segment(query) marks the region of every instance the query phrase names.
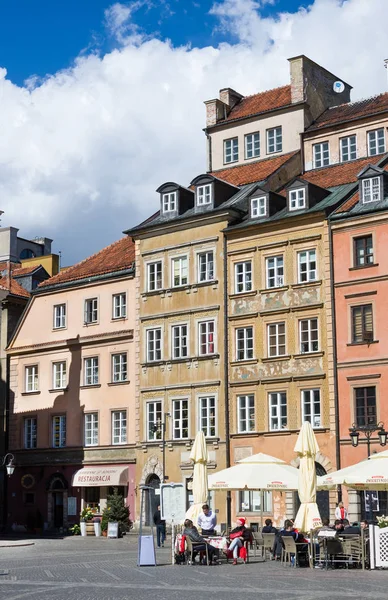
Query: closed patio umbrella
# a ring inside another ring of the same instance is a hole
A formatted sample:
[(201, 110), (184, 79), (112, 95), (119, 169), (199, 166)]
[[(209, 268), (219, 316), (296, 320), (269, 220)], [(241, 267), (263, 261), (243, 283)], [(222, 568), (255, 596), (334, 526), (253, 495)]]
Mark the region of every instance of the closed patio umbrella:
[(190, 460), (192, 460), (194, 464), (193, 479), (193, 485), (192, 487), (194, 503), (188, 510), (185, 517), (191, 519), (194, 523), (196, 525), (198, 517), (202, 509), (202, 505), (208, 501), (208, 480), (207, 469), (208, 455), (204, 433), (200, 431), (198, 431), (190, 455)]
[(298, 455), (300, 459), (298, 487), (298, 492), (301, 504), (294, 522), (295, 528), (305, 533), (322, 526), (321, 518), (316, 501), (316, 497), (317, 481), (315, 465), (315, 457), (319, 449), (313, 429), (310, 422), (305, 421), (300, 431), (294, 450)]

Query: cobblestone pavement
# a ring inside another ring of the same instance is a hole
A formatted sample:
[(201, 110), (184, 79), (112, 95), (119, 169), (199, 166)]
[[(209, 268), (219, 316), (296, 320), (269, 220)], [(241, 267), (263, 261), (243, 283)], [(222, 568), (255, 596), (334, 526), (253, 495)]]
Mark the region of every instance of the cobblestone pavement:
[(137, 538), (131, 535), (127, 540), (108, 540), (104, 538), (68, 538), (61, 540), (36, 540), (35, 546), (0, 548), (0, 572), (9, 574), (0, 575), (0, 599), (15, 600), (123, 600), (127, 599), (146, 600), (170, 600), (233, 599), (237, 598), (267, 600), (283, 600), (347, 599), (386, 600), (388, 593), (388, 571), (339, 570), (326, 572), (318, 570), (294, 569), (272, 562), (233, 566), (229, 564), (211, 567), (199, 566), (172, 566), (168, 564), (170, 557), (170, 548), (157, 550), (158, 567), (137, 567)]

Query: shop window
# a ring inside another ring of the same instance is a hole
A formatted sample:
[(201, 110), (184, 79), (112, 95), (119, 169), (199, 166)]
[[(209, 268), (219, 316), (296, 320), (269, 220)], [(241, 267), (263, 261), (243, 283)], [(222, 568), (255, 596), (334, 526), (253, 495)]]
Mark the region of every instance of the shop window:
[(93, 508), (98, 508), (100, 503), (100, 488), (98, 487), (86, 487), (85, 490), (85, 504), (90, 507)]

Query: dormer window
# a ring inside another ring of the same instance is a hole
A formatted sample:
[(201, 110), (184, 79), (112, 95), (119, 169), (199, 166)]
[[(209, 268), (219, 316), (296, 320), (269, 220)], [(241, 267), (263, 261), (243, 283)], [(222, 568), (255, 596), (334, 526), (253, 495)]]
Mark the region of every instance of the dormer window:
[(362, 179), (362, 202), (365, 203), (380, 201), (381, 197), (381, 177), (371, 177), (373, 178)]
[(167, 193), (163, 194), (163, 213), (173, 212), (177, 210), (177, 193), (175, 192), (169, 192), (171, 193)]
[(263, 197), (253, 198), (251, 201), (251, 217), (253, 218), (264, 217), (266, 216), (266, 196), (261, 196)]
[(198, 206), (202, 206), (211, 204), (212, 200), (212, 187), (211, 183), (206, 185), (198, 186), (197, 191), (197, 204)]
[(294, 189), (289, 191), (289, 210), (291, 211), (303, 209), (306, 207), (306, 192), (305, 188)]

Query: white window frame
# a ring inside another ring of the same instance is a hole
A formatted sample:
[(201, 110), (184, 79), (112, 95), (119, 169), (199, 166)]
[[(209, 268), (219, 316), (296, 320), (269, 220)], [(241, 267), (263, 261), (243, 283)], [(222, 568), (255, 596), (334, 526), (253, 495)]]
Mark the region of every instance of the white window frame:
[(163, 342), (162, 344), (163, 337), (162, 328), (160, 327), (146, 329), (146, 363), (160, 362), (163, 358)]
[(354, 134), (349, 136), (341, 138), (340, 141), (340, 162), (349, 162), (357, 159), (357, 138), (356, 134)]
[[(157, 441), (162, 439), (163, 415), (163, 409), (162, 400), (155, 400), (153, 401), (146, 402), (146, 437), (147, 441)], [(160, 422), (160, 427), (154, 431), (151, 431), (151, 423), (157, 426)], [(151, 422), (151, 415), (153, 419)], [(152, 411), (150, 410), (152, 407)]]
[[(98, 297), (89, 298), (85, 299), (84, 304), (84, 325), (90, 325), (98, 323)], [(91, 320), (88, 319), (89, 315), (91, 315)], [(90, 311), (89, 309), (90, 306)]]
[[(236, 354), (236, 361), (251, 360), (254, 358), (254, 342), (253, 327), (249, 326), (245, 327), (236, 328), (235, 332)], [(241, 336), (239, 332), (243, 332)]]
[(251, 217), (254, 218), (265, 217), (267, 214), (267, 197), (265, 196), (258, 196), (260, 197), (252, 198), (251, 201)]
[(253, 269), (252, 260), (247, 260), (243, 261), (235, 262), (234, 267), (235, 293), (240, 294), (252, 291), (253, 287)]
[(39, 364), (34, 364), (25, 366), (25, 389), (26, 393), (31, 393), (39, 391)]
[(37, 449), (37, 417), (25, 417), (23, 425), (23, 439), (24, 443), (23, 445), (25, 449)]
[(213, 196), (213, 185), (211, 184), (205, 184), (197, 187), (196, 191), (197, 205), (198, 206), (204, 206), (212, 204)]
[[(198, 321), (197, 325), (198, 329), (198, 356), (205, 356), (212, 355), (216, 353), (216, 324), (214, 319), (206, 319), (208, 320)], [(204, 336), (204, 341), (202, 340), (202, 336)]]
[[(53, 415), (51, 420), (52, 428), (52, 448), (61, 448), (66, 447), (66, 415)], [(58, 443), (56, 440), (56, 420), (58, 420), (59, 429), (58, 430)]]
[(289, 190), (289, 210), (294, 211), (304, 209), (306, 208), (306, 188), (305, 187)]
[[(317, 317), (313, 317), (305, 319), (299, 319), (299, 334), (300, 354), (304, 354), (308, 353), (319, 352), (319, 321)], [(307, 340), (304, 341), (302, 338), (303, 333), (307, 333)], [(304, 330), (302, 330), (302, 324), (307, 322), (307, 328)], [(307, 344), (307, 350), (302, 349), (304, 344)], [(316, 339), (313, 339), (313, 333), (316, 332)], [(314, 344), (316, 344), (316, 349), (314, 349)]]
[[(172, 360), (186, 359), (189, 355), (189, 323), (174, 323), (171, 327), (171, 356)], [(178, 341), (176, 346), (175, 341)]]
[(246, 160), (254, 158), (260, 157), (260, 132), (254, 132), (245, 135), (244, 139), (245, 153), (245, 158)]
[(117, 383), (124, 382), (128, 381), (128, 359), (127, 352), (121, 352), (119, 353), (113, 353), (111, 356), (111, 383)]
[(114, 320), (121, 319), (125, 319), (127, 316), (127, 292), (120, 292), (112, 295), (112, 319)]
[(99, 385), (99, 356), (87, 356), (89, 357), (84, 357), (83, 361), (84, 373), (84, 386), (88, 386)]
[(206, 395), (201, 395), (197, 397), (198, 413), (198, 430), (203, 432), (206, 438), (213, 438), (217, 437), (217, 397), (213, 394), (208, 394)]
[(127, 443), (127, 410), (113, 410), (111, 414), (111, 425), (112, 429), (111, 433), (112, 439), (112, 445), (122, 445)]
[(62, 303), (53, 306), (53, 329), (62, 329), (66, 328), (66, 303)]
[(378, 202), (381, 198), (381, 176), (373, 177), (362, 179), (362, 202), (365, 204), (373, 202)]
[(57, 361), (52, 363), (52, 389), (59, 390), (67, 388), (67, 366), (66, 361)]
[[(189, 284), (189, 260), (188, 255), (182, 255), (180, 256), (175, 256), (171, 258), (171, 287), (174, 288), (185, 286)], [(179, 265), (178, 272), (179, 283), (175, 283), (175, 271), (174, 267), (176, 263)]]
[[(256, 429), (255, 421), (256, 417), (255, 410), (255, 398), (254, 394), (247, 394), (243, 395), (237, 395), (237, 427), (238, 433), (250, 433), (255, 431)], [(253, 414), (253, 420), (251, 415)]]
[[(378, 128), (367, 132), (368, 152), (368, 156), (375, 156), (383, 153), (386, 151), (385, 134), (384, 128)], [(371, 147), (375, 146), (376, 151)]]
[[(268, 392), (269, 416), (269, 427), (270, 431), (279, 431), (288, 429), (288, 416), (287, 393), (284, 391), (277, 392)], [(282, 415), (282, 409), (285, 405), (286, 409), (286, 416)], [(285, 420), (286, 425), (282, 424)], [(274, 421), (276, 423), (274, 426)], [(271, 409), (275, 409), (274, 411)]]
[[(314, 249), (303, 250), (298, 252), (297, 260), (298, 266), (298, 283), (305, 283), (314, 282), (318, 280), (318, 271), (317, 254), (317, 250), (313, 248)], [(305, 271), (302, 270), (302, 264), (306, 264), (307, 266)], [(315, 268), (311, 268), (311, 263), (315, 263)], [(302, 260), (303, 255), (306, 255), (306, 261)], [(314, 260), (312, 260), (312, 255), (314, 256)]]
[(319, 168), (331, 165), (330, 164), (330, 152), (329, 141), (313, 144), (313, 168)]
[(147, 273), (147, 284), (146, 288), (147, 292), (159, 291), (163, 289), (163, 260), (158, 260), (147, 263), (146, 267)]
[(89, 412), (84, 414), (84, 443), (85, 447), (95, 446), (99, 446), (99, 416), (98, 412)]
[[(286, 354), (287, 343), (286, 332), (286, 323), (284, 320), (283, 322), (271, 323), (267, 323), (267, 358), (273, 358), (287, 355)], [(280, 343), (280, 337), (284, 335), (284, 345)], [(275, 347), (275, 353), (271, 355), (271, 349)], [(281, 326), (284, 328), (284, 333), (279, 332)], [(280, 350), (283, 345), (285, 350), (282, 353)]]
[[(318, 428), (322, 427), (322, 420), (321, 397), (321, 390), (318, 388), (311, 389), (305, 389), (301, 390), (301, 405), (302, 423), (308, 419), (311, 424), (313, 428)], [(316, 400), (314, 395), (318, 394), (318, 403)], [(319, 413), (316, 409), (317, 404), (319, 404)], [(309, 410), (306, 410), (306, 405), (308, 405)]]
[[(189, 439), (190, 434), (189, 405), (189, 398), (174, 398), (172, 401), (171, 423), (172, 427), (172, 439), (177, 440), (185, 439)], [(187, 424), (186, 428), (187, 430), (187, 436), (183, 435), (185, 427), (184, 426), (185, 420)], [(178, 416), (176, 416), (176, 408), (179, 407), (178, 412)], [(179, 431), (180, 435), (176, 435), (176, 431)]]
[(224, 164), (229, 164), (238, 161), (239, 152), (238, 143), (238, 137), (231, 138), (225, 139), (223, 144), (224, 148)]
[[(203, 283), (213, 281), (215, 280), (215, 253), (213, 249), (205, 250), (196, 253), (197, 261), (197, 283)], [(201, 264), (203, 260), (204, 264)], [(200, 268), (204, 266), (204, 269)]]
[[(266, 285), (267, 289), (274, 289), (285, 285), (284, 272), (284, 256), (282, 253), (281, 255), (269, 256), (265, 258), (266, 266)], [(273, 261), (273, 266), (270, 265), (270, 261)], [(271, 271), (274, 273), (271, 275)]]
[(178, 192), (174, 191), (173, 192), (163, 193), (162, 196), (162, 200), (163, 214), (164, 214), (177, 211), (177, 193)]
[[(282, 152), (282, 126), (278, 126), (276, 127), (267, 129), (266, 135), (267, 139), (267, 154)], [(278, 134), (280, 129), (280, 135)]]

